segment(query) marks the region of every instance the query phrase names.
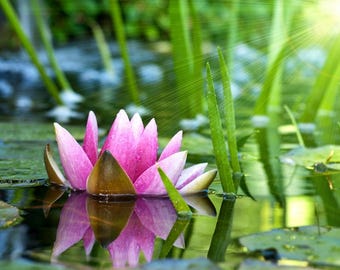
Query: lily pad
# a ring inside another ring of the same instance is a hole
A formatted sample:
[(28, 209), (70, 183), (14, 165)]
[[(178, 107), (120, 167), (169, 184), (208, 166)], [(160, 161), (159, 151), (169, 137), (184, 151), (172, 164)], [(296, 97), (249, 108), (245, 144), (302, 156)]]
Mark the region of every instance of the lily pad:
[(22, 219), (20, 215), (19, 214), (19, 210), (15, 207), (8, 204), (2, 201), (0, 201), (0, 229), (2, 229), (10, 227), (16, 225), (22, 221)]
[(43, 152), (44, 144), (36, 142), (26, 142), (15, 142), (3, 143), (0, 147), (0, 188), (9, 187), (9, 188), (18, 186), (20, 187), (31, 186), (35, 186), (43, 184), (45, 182), (42, 179), (46, 178), (46, 174), (43, 161)]
[(285, 229), (276, 229), (268, 232), (258, 233), (239, 238), (240, 243), (250, 251), (259, 251), (264, 254), (268, 250), (275, 250), (278, 254), (279, 260), (284, 259), (309, 262), (318, 265), (325, 265), (340, 266), (340, 259), (339, 255), (340, 249), (340, 228), (329, 228), (313, 226), (305, 226), (305, 227)]
[[(336, 169), (336, 165), (340, 160), (340, 146), (334, 145), (325, 145), (325, 146), (314, 148), (307, 148), (301, 147), (293, 150), (280, 157), (281, 162), (293, 165), (297, 165), (306, 167), (310, 167), (317, 163), (323, 163), (331, 169)], [(340, 164), (338, 168), (340, 171)]]

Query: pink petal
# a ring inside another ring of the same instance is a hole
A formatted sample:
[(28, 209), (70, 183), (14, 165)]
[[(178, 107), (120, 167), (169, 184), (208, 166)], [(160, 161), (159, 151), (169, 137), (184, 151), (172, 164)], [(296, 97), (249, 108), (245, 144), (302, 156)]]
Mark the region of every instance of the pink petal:
[[(167, 239), (167, 238), (175, 223), (177, 219), (177, 215), (175, 210), (171, 202), (168, 198), (139, 198), (136, 203), (135, 213), (137, 214), (142, 224), (155, 235), (163, 240)], [(184, 248), (184, 238), (182, 233), (175, 242), (174, 245), (180, 248)]]
[(130, 122), (131, 123), (132, 131), (133, 134), (135, 139), (138, 141), (141, 135), (144, 130), (144, 126), (141, 118), (139, 114), (137, 112), (132, 118)]
[(158, 172), (158, 167), (162, 168), (162, 169), (170, 179), (173, 183), (175, 185), (184, 167), (186, 159), (187, 153), (186, 151), (182, 151), (174, 154), (162, 160), (154, 165), (148, 169), (141, 175), (137, 179), (134, 184), (137, 194), (158, 195), (163, 195), (167, 194), (163, 183)]
[(114, 267), (123, 267), (127, 265), (131, 267), (137, 266), (139, 262), (140, 251), (143, 250), (144, 253), (147, 260), (151, 260), (153, 252), (155, 236), (145, 227), (141, 224), (136, 214), (134, 212), (129, 220), (127, 225), (115, 241), (112, 242), (108, 247), (108, 248)]
[(176, 189), (180, 189), (189, 183), (203, 173), (207, 165), (207, 163), (201, 163), (190, 167), (183, 170), (176, 185)]
[(74, 189), (85, 190), (86, 188), (86, 182), (87, 178), (91, 171), (93, 166), (91, 162), (81, 146), (78, 143), (68, 131), (59, 125), (60, 124), (54, 123), (55, 128), (56, 138), (58, 145), (59, 152), (60, 158), (66, 177)]
[(154, 165), (157, 159), (158, 140), (157, 135), (157, 127), (156, 123), (153, 118), (145, 128), (143, 133), (141, 135), (136, 150), (136, 165), (135, 174), (132, 180), (136, 180), (145, 170)]
[(87, 193), (73, 193), (67, 201), (64, 206), (61, 212), (60, 219), (57, 231), (56, 240), (53, 247), (52, 253), (52, 257), (57, 257), (66, 250), (81, 240), (86, 232), (90, 226), (89, 220), (87, 216), (86, 207), (86, 201)]
[(91, 227), (89, 227), (85, 233), (83, 239), (83, 243), (86, 255), (89, 256), (91, 252), (96, 240), (95, 237), (94, 233)]
[(176, 212), (171, 202), (168, 198), (139, 198), (136, 202), (136, 206), (135, 211), (139, 218), (142, 224), (147, 228), (154, 234), (159, 237), (165, 240), (172, 228), (177, 218)]
[(101, 150), (101, 154), (106, 150), (110, 151), (120, 165), (131, 179), (134, 176), (136, 163), (135, 160), (135, 155), (136, 147), (134, 137), (129, 119), (125, 111), (120, 109), (112, 126)]
[(179, 152), (181, 145), (183, 132), (181, 131), (178, 132), (178, 133), (173, 136), (162, 152), (160, 156), (159, 161), (168, 157), (173, 154), (177, 152)]
[(179, 190), (181, 194), (192, 194), (201, 192), (207, 189), (214, 179), (217, 173), (217, 170), (210, 170), (200, 175), (196, 178), (194, 179), (182, 188)]
[(97, 122), (95, 114), (91, 111), (90, 110), (89, 114), (86, 127), (85, 135), (83, 143), (83, 148), (85, 152), (89, 158), (92, 164), (94, 165), (98, 157), (98, 129)]

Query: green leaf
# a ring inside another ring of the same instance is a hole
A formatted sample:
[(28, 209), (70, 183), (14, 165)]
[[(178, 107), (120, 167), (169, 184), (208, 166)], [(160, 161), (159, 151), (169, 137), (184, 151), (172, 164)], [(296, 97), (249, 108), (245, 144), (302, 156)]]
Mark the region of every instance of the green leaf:
[(227, 147), (224, 136), (220, 113), (219, 113), (216, 95), (209, 63), (206, 65), (207, 71), (207, 79), (208, 85), (207, 98), (209, 121), (213, 147), (217, 165), (219, 172), (221, 182), (224, 192), (228, 192), (235, 193), (236, 189), (233, 181), (231, 168), (229, 163), (229, 159), (227, 151)]
[(170, 199), (176, 211), (178, 216), (184, 218), (191, 218), (192, 213), (189, 207), (181, 195), (161, 168), (157, 168), (163, 183), (168, 193)]
[[(334, 145), (326, 145), (321, 147), (313, 148), (306, 148), (302, 147), (294, 149), (286, 154), (281, 156), (280, 159), (282, 162), (287, 163), (293, 165), (298, 165), (303, 166), (309, 168), (317, 163), (324, 163), (325, 166), (331, 169), (336, 169), (336, 165), (340, 160), (340, 146)], [(340, 169), (340, 166), (337, 168)]]

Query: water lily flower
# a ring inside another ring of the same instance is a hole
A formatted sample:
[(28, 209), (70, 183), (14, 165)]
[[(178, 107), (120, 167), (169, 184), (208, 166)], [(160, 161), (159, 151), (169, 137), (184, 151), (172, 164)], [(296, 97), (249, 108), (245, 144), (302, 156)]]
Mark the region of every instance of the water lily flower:
[(58, 124), (54, 124), (60, 159), (65, 175), (61, 172), (52, 156), (50, 146), (46, 145), (44, 158), (46, 170), (51, 182), (67, 186), (76, 190), (86, 190), (89, 194), (101, 196), (114, 195), (166, 195), (167, 193), (158, 172), (159, 167), (163, 170), (181, 194), (188, 194), (197, 193), (208, 188), (216, 175), (216, 170), (204, 171), (208, 163), (202, 163), (184, 169), (188, 152), (180, 150), (182, 138), (182, 130), (175, 134), (157, 158), (158, 148), (157, 126), (154, 118), (144, 127), (140, 114), (135, 114), (130, 120), (124, 110), (120, 110), (115, 119), (100, 152), (98, 150), (98, 130), (97, 121), (94, 113), (90, 112), (88, 118), (82, 147), (67, 130)]

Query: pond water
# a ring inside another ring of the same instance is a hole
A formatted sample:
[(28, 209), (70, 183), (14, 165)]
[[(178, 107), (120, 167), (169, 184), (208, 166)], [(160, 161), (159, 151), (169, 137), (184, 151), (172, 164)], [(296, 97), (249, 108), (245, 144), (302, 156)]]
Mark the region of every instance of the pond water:
[[(8, 204), (3, 206), (0, 236), (0, 265), (2, 269), (85, 269), (135, 268), (150, 269), (213, 269), (219, 267), (226, 269), (264, 269), (281, 268), (280, 264), (275, 264), (278, 260), (289, 269), (314, 265), (319, 267), (340, 265), (336, 252), (340, 242), (337, 238), (325, 240), (329, 231), (335, 233), (340, 224), (339, 213), (339, 193), (340, 179), (335, 170), (313, 171), (313, 163), (326, 164), (333, 148), (311, 155), (303, 152), (301, 158), (289, 152), (299, 147), (295, 134), (286, 115), (279, 115), (278, 121), (271, 122), (265, 127), (254, 128), (251, 124), (251, 109), (258, 94), (258, 84), (248, 82), (256, 82), (264, 68), (265, 59), (263, 55), (245, 45), (239, 45), (237, 52), (233, 91), (234, 91), (239, 137), (252, 134), (240, 150), (240, 157), (245, 177), (237, 198), (222, 193), (219, 179), (215, 180), (206, 196), (198, 195), (185, 198), (194, 213), (191, 219), (178, 219), (170, 201), (165, 198), (139, 198), (135, 200), (102, 202), (82, 193), (73, 193), (48, 185), (42, 155), (44, 147), (49, 142), (56, 151), (52, 120), (46, 114), (54, 107), (48, 95), (44, 93), (38, 74), (22, 54), (5, 54), (0, 57), (0, 109), (1, 113), (0, 134), (0, 200)], [(144, 119), (155, 117), (161, 137), (160, 144), (164, 147), (166, 139), (181, 127), (185, 132), (182, 149), (189, 150), (188, 163), (207, 161), (210, 167), (215, 168), (212, 146), (209, 138), (207, 121), (204, 116), (183, 121), (182, 113), (174, 111), (174, 82), (169, 55), (146, 47), (138, 43), (131, 43), (132, 58), (139, 77), (143, 108), (147, 110)], [(117, 47), (112, 44), (116, 77), (108, 79), (100, 67), (99, 56), (95, 54), (95, 45), (90, 43), (62, 48), (56, 51), (58, 59), (66, 73), (86, 100), (78, 109), (82, 116), (71, 121), (68, 127), (76, 138), (81, 140), (85, 122), (84, 118), (88, 110), (94, 110), (98, 116), (103, 139), (117, 110), (123, 107), (132, 111), (137, 108), (125, 107), (128, 101), (122, 80), (122, 64), (118, 57)], [(295, 73), (298, 79), (286, 87), (285, 103), (298, 97), (294, 90), (298, 86), (310, 86), (310, 79), (322, 64), (322, 55), (310, 65), (312, 70), (304, 69), (304, 73), (296, 68), (301, 64), (293, 57), (287, 60), (288, 71)], [(306, 135), (305, 140), (309, 146), (337, 143), (340, 136), (326, 134)], [(316, 238), (321, 236), (318, 241), (330, 249), (329, 256), (321, 255), (314, 249)], [(295, 244), (294, 240), (300, 236), (298, 228), (311, 228), (308, 232), (309, 241)], [(286, 237), (285, 228), (294, 228), (289, 243), (278, 241)], [(253, 248), (255, 242), (269, 238), (261, 248)], [(278, 229), (279, 235), (270, 235), (272, 229)], [(159, 264), (159, 259), (172, 258)], [(20, 213), (8, 205), (18, 207)], [(332, 162), (338, 161), (335, 153)], [(245, 236), (255, 236), (252, 240)]]

